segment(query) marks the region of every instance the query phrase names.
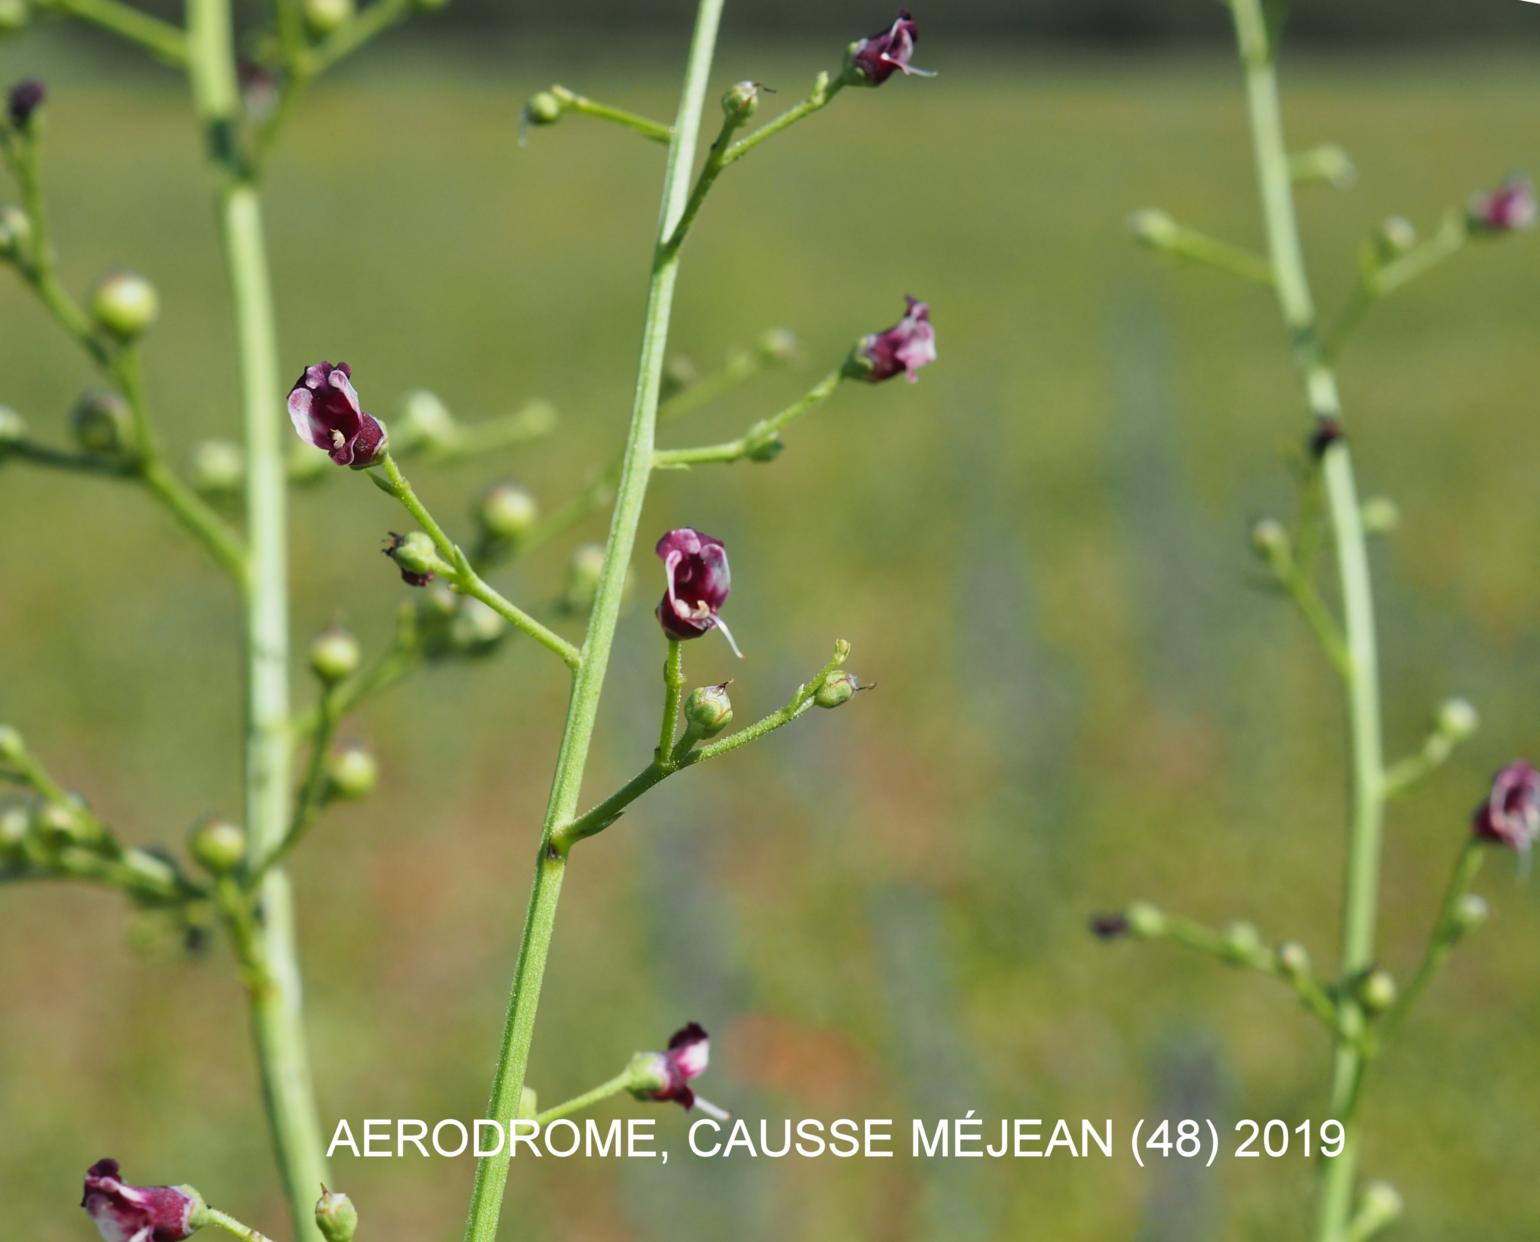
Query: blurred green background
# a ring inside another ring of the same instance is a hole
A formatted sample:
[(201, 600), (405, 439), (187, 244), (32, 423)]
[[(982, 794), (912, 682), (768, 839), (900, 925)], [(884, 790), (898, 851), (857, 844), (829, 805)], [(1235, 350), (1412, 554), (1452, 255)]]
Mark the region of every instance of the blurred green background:
[[(688, 648), (693, 683), (731, 677), (741, 718), (770, 710), (846, 636), (874, 693), (655, 791), (573, 868), (548, 978), (531, 1079), (549, 1103), (588, 1087), (692, 1017), (714, 1033), (708, 1097), (747, 1117), (1097, 1117), (1315, 1118), (1323, 1115), (1326, 1046), (1278, 986), (1157, 946), (1096, 944), (1085, 916), (1141, 896), (1216, 922), (1242, 917), (1333, 956), (1343, 838), (1341, 716), (1334, 679), (1288, 608), (1256, 589), (1244, 532), (1254, 516), (1288, 512), (1305, 422), (1275, 311), (1265, 292), (1136, 251), (1123, 221), (1148, 204), (1244, 244), (1261, 244), (1237, 70), (1211, 37), (1208, 50), (1130, 53), (947, 40), (930, 25), (917, 60), (942, 76), (850, 95), (725, 176), (687, 252), (672, 341), (703, 370), (771, 324), (795, 328), (805, 355), (670, 435), (676, 444), (728, 436), (789, 400), (914, 293), (932, 302), (942, 358), (917, 384), (848, 391), (792, 432), (778, 462), (661, 476), (650, 498), (587, 790), (596, 798), (646, 760), (656, 723), (658, 573), (646, 537), (690, 522), (729, 544), (741, 665), (713, 638)], [(629, 399), (661, 159), (656, 147), (577, 118), (516, 145), (519, 105), (551, 79), (659, 116), (670, 113), (685, 29), (660, 18), (645, 38), (553, 29), (501, 28), (474, 46), (415, 27), (317, 88), (275, 161), (268, 198), (285, 367), (345, 356), (367, 406), (389, 419), (403, 391), (426, 385), (468, 420), (544, 395), (563, 415), (558, 439), (462, 467), (414, 471), (428, 503), (464, 532), (467, 501), (485, 481), (517, 477), (554, 507), (619, 440)], [(1398, 500), (1403, 528), (1376, 546), (1392, 754), (1415, 747), (1433, 704), (1458, 691), (1480, 706), (1483, 730), (1388, 826), (1382, 954), (1393, 970), (1414, 962), (1473, 805), (1495, 765), (1538, 748), (1540, 493), (1535, 486), (1536, 242), (1475, 245), (1373, 315), (1344, 364), (1344, 393), (1366, 491)], [(564, 696), (560, 669), (527, 642), (418, 677), (349, 722), (385, 764), (380, 794), (330, 814), (298, 863), (311, 1021), (324, 1117), (474, 1117), (483, 1105)], [(123, 902), (101, 892), (23, 885), (0, 894), (0, 1173), (10, 1234), (39, 1242), (83, 1238), (79, 1172), (109, 1152), (141, 1180), (193, 1181), (230, 1211), (284, 1236), (237, 990), (221, 946), (200, 961), (134, 949)], [(198, 814), (238, 807), (237, 619), (228, 590), (160, 512), (133, 490), (10, 467), (0, 471), (0, 712), (133, 840), (175, 842)], [(1305, 1236), (1314, 1178), (1302, 1158), (1137, 1168), (1130, 1161), (695, 1161), (684, 1155), (685, 1117), (656, 1105), (673, 1162), (554, 1162), (515, 1168), (506, 1236), (524, 1239), (1291, 1239)], [(165, 306), (146, 358), (157, 413), (175, 455), (236, 430), (231, 335), (197, 142), (176, 82), (63, 30), (0, 47), (6, 80), (41, 71), (52, 85), (47, 158), (63, 272), (77, 288), (119, 263), (153, 276)], [(1527, 1238), (1540, 1215), (1528, 1153), (1540, 1099), (1537, 893), (1504, 855), (1482, 877), (1494, 924), (1456, 958), (1373, 1081), (1365, 1169), (1403, 1188), (1406, 1240)], [(1285, 66), (1292, 141), (1342, 141), (1363, 173), (1355, 189), (1302, 191), (1303, 219), (1324, 304), (1346, 293), (1361, 238), (1391, 212), (1431, 229), (1442, 209), (1536, 158), (1533, 60), (1516, 43), (1458, 54), (1315, 49)], [(375, 550), (400, 513), (356, 476), (295, 493), (292, 540), (297, 639), (339, 615), (377, 649), (406, 590)], [(338, 1161), (372, 1238), (458, 1237), (470, 1161)], [(57, 440), (89, 372), (10, 279), (0, 286), (0, 397)], [(883, 15), (843, 0), (810, 19), (802, 45), (767, 44), (747, 12), (730, 12), (715, 81), (757, 77), (790, 97)], [(567, 548), (602, 531), (597, 522), (499, 582), (536, 604), (559, 592)]]

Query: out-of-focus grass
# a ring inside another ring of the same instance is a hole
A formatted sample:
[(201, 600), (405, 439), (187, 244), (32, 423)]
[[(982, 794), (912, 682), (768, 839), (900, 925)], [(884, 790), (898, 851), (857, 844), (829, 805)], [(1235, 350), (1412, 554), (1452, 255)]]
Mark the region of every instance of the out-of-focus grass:
[[(939, 80), (856, 94), (725, 177), (687, 256), (674, 342), (704, 366), (771, 323), (797, 329), (807, 362), (735, 397), (680, 438), (728, 435), (793, 395), (913, 292), (932, 301), (943, 358), (917, 385), (848, 392), (793, 432), (778, 463), (660, 477), (643, 533), (692, 522), (726, 539), (738, 574), (730, 613), (747, 662), (708, 639), (688, 651), (692, 681), (733, 677), (742, 716), (773, 707), (842, 635), (879, 691), (658, 791), (575, 863), (543, 1005), (532, 1078), (547, 1101), (584, 1088), (691, 1016), (718, 1036), (709, 1094), (746, 1116), (1114, 1117), (1122, 1128), (1163, 1108), (1228, 1118), (1320, 1117), (1326, 1052), (1317, 1031), (1272, 987), (1166, 950), (1092, 943), (1084, 915), (1143, 895), (1216, 921), (1245, 916), (1330, 956), (1342, 859), (1340, 721), (1332, 678), (1287, 610), (1249, 587), (1246, 520), (1285, 507), (1304, 424), (1277, 321), (1264, 293), (1138, 254), (1123, 236), (1127, 211), (1150, 203), (1243, 244), (1259, 242), (1238, 84), (1228, 61), (1048, 59), (1009, 64), (947, 48)], [(542, 393), (565, 415), (560, 442), (419, 479), (428, 502), (454, 520), (482, 481), (512, 474), (554, 505), (617, 440), (627, 407), (659, 163), (654, 147), (575, 119), (515, 147), (517, 106), (553, 69), (527, 54), (497, 65), (419, 51), (319, 88), (273, 169), (270, 218), (286, 366), (345, 356), (368, 406), (388, 418), (403, 389), (427, 384), (470, 418)], [(1375, 315), (1345, 365), (1343, 386), (1366, 488), (1398, 499), (1405, 526), (1378, 550), (1392, 751), (1409, 749), (1437, 699), (1463, 691), (1482, 708), (1484, 731), (1422, 795), (1394, 808), (1387, 838), (1384, 961), (1410, 964), (1487, 771), (1535, 745), (1540, 494), (1535, 489), (1535, 242), (1477, 246)], [(325, 1117), (473, 1117), (482, 1104), (563, 697), (559, 668), (525, 643), (482, 665), (419, 678), (351, 722), (384, 759), (382, 793), (330, 817), (298, 862), (315, 1052)], [(222, 961), (145, 960), (127, 946), (122, 905), (104, 894), (30, 887), (4, 893), (0, 925), (0, 1175), (13, 1237), (76, 1239), (78, 1170), (108, 1152), (142, 1178), (190, 1181), (270, 1231), (280, 1220), (234, 982)], [(174, 841), (199, 812), (236, 809), (236, 617), (228, 592), (162, 516), (132, 491), (5, 468), (0, 478), (0, 712), (134, 839)], [(519, 1238), (1299, 1238), (1312, 1175), (1300, 1158), (1138, 1172), (1123, 1152), (1112, 1162), (551, 1162), (515, 1170)], [(1522, 1237), (1540, 1212), (1540, 1192), (1521, 1159), (1539, 1106), (1536, 900), (1503, 858), (1483, 881), (1497, 917), (1436, 988), (1373, 1084), (1366, 1168), (1406, 1191), (1408, 1240)], [(152, 274), (166, 311), (148, 346), (148, 377), (172, 452), (235, 429), (230, 337), (195, 138), (170, 84), (50, 49), (49, 170), (65, 275), (77, 286), (114, 263)], [(1303, 213), (1325, 303), (1343, 293), (1359, 238), (1392, 211), (1431, 227), (1441, 209), (1535, 157), (1531, 64), (1475, 59), (1440, 65), (1341, 58), (1292, 66), (1286, 78), (1293, 139), (1343, 141), (1364, 173), (1354, 191), (1305, 190)], [(373, 549), (400, 516), (360, 479), (296, 495), (292, 539), (298, 637), (339, 614), (376, 645), (404, 589)], [(657, 568), (640, 552), (590, 780), (595, 795), (645, 758), (655, 717)], [(468, 1161), (340, 1161), (335, 1173), (380, 1239), (455, 1236), (470, 1174)], [(0, 287), (0, 399), (58, 435), (87, 371), (11, 282)], [(585, 90), (662, 115), (670, 108), (673, 54), (561, 64)], [(830, 58), (727, 46), (718, 73), (794, 86)], [(505, 581), (537, 603), (560, 587), (559, 548)], [(685, 1118), (659, 1118), (681, 1152)]]

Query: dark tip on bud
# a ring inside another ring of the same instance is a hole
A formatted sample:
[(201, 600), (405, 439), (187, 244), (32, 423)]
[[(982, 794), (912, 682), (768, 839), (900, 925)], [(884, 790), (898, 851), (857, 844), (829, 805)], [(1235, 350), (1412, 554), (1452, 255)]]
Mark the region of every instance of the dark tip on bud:
[(247, 854), (247, 839), (244, 830), (237, 825), (216, 817), (208, 817), (194, 825), (188, 836), (188, 849), (191, 856), (211, 873), (217, 875), (227, 874), (241, 865)]
[(870, 685), (862, 685), (854, 674), (844, 669), (837, 669), (824, 678), (814, 695), (814, 702), (817, 707), (828, 709), (834, 709), (848, 702), (857, 692), (874, 688)]
[(695, 688), (687, 698), (683, 709), (685, 718), (692, 730), (702, 738), (710, 738), (725, 729), (733, 720), (733, 707), (727, 692), (731, 682), (725, 681), (716, 685)]
[(1312, 459), (1318, 462), (1322, 460), (1330, 446), (1346, 437), (1339, 419), (1329, 416), (1320, 418), (1308, 441), (1308, 447)]
[(423, 587), (432, 581), (436, 572), (442, 565), (437, 556), (435, 547), (431, 538), (423, 532), (416, 531), (405, 534), (390, 532), (383, 551), (399, 568), (403, 582), (415, 587)]
[(731, 121), (740, 125), (746, 123), (754, 114), (757, 109), (759, 101), (760, 84), (747, 80), (735, 83), (722, 96), (721, 105), (725, 116)]
[(1130, 924), (1125, 914), (1119, 912), (1115, 913), (1093, 915), (1089, 920), (1089, 929), (1092, 935), (1099, 939), (1108, 941), (1123, 938), (1130, 934)]
[(323, 1184), (321, 1188), (322, 1193), (315, 1206), (315, 1217), (317, 1226), (327, 1242), (352, 1242), (356, 1232), (359, 1218), (356, 1207), (345, 1193), (330, 1190)]
[(7, 96), (7, 113), (11, 124), (16, 130), (25, 133), (30, 131), (35, 114), (45, 101), (47, 93), (44, 83), (37, 79), (26, 79), (12, 86)]

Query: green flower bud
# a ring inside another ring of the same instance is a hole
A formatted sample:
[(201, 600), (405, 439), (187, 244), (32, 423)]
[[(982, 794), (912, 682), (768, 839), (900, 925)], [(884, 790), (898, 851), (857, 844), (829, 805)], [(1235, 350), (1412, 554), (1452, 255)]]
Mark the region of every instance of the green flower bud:
[(8, 724), (0, 724), (0, 764), (16, 765), (21, 763), (26, 754), (26, 747), (20, 731)]
[(782, 327), (768, 329), (756, 339), (754, 346), (755, 353), (762, 362), (769, 365), (780, 365), (794, 360), (799, 350), (797, 338), (789, 329)]
[(1381, 1180), (1367, 1182), (1361, 1193), (1350, 1231), (1352, 1237), (1366, 1239), (1376, 1235), (1400, 1217), (1404, 1206), (1402, 1198), (1393, 1185)]
[(750, 431), (747, 437), (747, 450), (746, 455), (749, 460), (762, 463), (772, 461), (782, 453), (785, 445), (778, 431), (755, 428)]
[(1463, 936), (1477, 929), (1487, 921), (1490, 915), (1490, 909), (1486, 900), (1478, 894), (1468, 893), (1460, 898), (1451, 914), (1451, 930), (1457, 936)]
[(327, 1242), (352, 1242), (358, 1226), (358, 1212), (349, 1196), (341, 1192), (332, 1191), (323, 1185), (321, 1195), (315, 1206), (315, 1218), (317, 1226)]
[(30, 243), (32, 232), (30, 219), (22, 209), (13, 205), (2, 205), (0, 209), (0, 259), (17, 259), (24, 256)]
[(482, 495), (475, 508), (474, 516), (484, 533), (491, 539), (516, 544), (528, 535), (538, 518), (538, 507), (534, 498), (526, 489), (512, 482), (493, 483)]
[(196, 823), (190, 831), (188, 838), (188, 850), (193, 859), (215, 876), (226, 874), (241, 866), (247, 855), (247, 837), (243, 828), (226, 820), (211, 816)]
[(0, 0), (0, 35), (19, 31), (27, 25), (30, 17), (30, 9), (25, 0)]
[(1166, 929), (1166, 917), (1158, 908), (1146, 902), (1134, 902), (1128, 906), (1125, 915), (1129, 930), (1133, 935), (1144, 938), (1149, 938), (1161, 935)]
[(836, 669), (827, 676), (819, 686), (814, 696), (814, 702), (819, 708), (831, 709), (841, 706), (852, 698), (856, 692), (870, 687), (863, 687), (854, 674), (842, 669)]
[(1348, 188), (1356, 181), (1357, 171), (1350, 156), (1343, 147), (1335, 143), (1326, 143), (1291, 157), (1291, 169), (1296, 180), (1314, 180), (1323, 181), (1338, 189)]
[(470, 598), (456, 599), (457, 608), (449, 621), (447, 638), (449, 647), (456, 654), (475, 657), (485, 655), (496, 649), (508, 635), (511, 627), (507, 621), (482, 601)]
[(1457, 697), (1451, 697), (1443, 702), (1439, 707), (1436, 719), (1436, 730), (1451, 740), (1463, 740), (1473, 735), (1479, 725), (1479, 715), (1474, 706), (1467, 700)]
[(1239, 921), (1229, 925), (1223, 932), (1225, 950), (1235, 960), (1248, 960), (1254, 957), (1263, 947), (1262, 939), (1256, 927), (1249, 922)]
[(1416, 228), (1402, 216), (1392, 216), (1383, 221), (1376, 232), (1374, 242), (1376, 253), (1381, 263), (1389, 262), (1411, 250), (1417, 244)]
[(563, 108), (559, 99), (550, 91), (540, 91), (531, 97), (525, 105), (524, 116), (527, 123), (536, 126), (546, 126), (556, 123), (562, 116)]
[(627, 1067), (628, 1091), (634, 1096), (641, 1099), (652, 1097), (658, 1092), (666, 1090), (670, 1084), (671, 1078), (667, 1061), (663, 1054), (655, 1052), (639, 1052), (632, 1057)]
[(1360, 509), (1362, 526), (1367, 534), (1387, 534), (1395, 530), (1400, 524), (1400, 511), (1398, 506), (1392, 499), (1382, 496), (1366, 498)]
[(85, 393), (77, 402), (72, 415), (72, 431), (81, 449), (94, 456), (115, 457), (130, 455), (134, 442), (132, 414), (125, 400), (117, 393), (103, 390)]
[(343, 627), (334, 624), (319, 633), (311, 643), (309, 657), (311, 669), (322, 682), (328, 685), (340, 683), (355, 673), (361, 662), (361, 650), (357, 639)]
[(672, 355), (665, 360), (660, 387), (660, 398), (666, 400), (677, 395), (698, 382), (700, 377), (698, 369), (692, 359), (684, 355)]
[(354, 0), (304, 0), (303, 11), (306, 24), (311, 32), (319, 36), (330, 34), (348, 22), (354, 16), (355, 8)]
[(132, 341), (151, 327), (157, 319), (159, 311), (158, 295), (153, 284), (143, 276), (127, 271), (109, 274), (100, 281), (91, 297), (91, 313), (98, 325), (121, 341)]
[(101, 829), (90, 817), (82, 800), (72, 795), (70, 800), (44, 803), (36, 812), (35, 826), (46, 843), (53, 848), (60, 848), (66, 845), (94, 846), (102, 841)]
[(1132, 213), (1128, 218), (1128, 228), (1138, 242), (1156, 249), (1167, 247), (1181, 231), (1171, 216), (1161, 209), (1144, 209)]
[(436, 573), (446, 572), (448, 568), (439, 557), (433, 539), (423, 531), (414, 531), (406, 534), (392, 534), (385, 551), (400, 569), (403, 579), (413, 586), (426, 586)]
[(452, 441), (456, 433), (455, 420), (445, 404), (437, 395), (427, 390), (419, 389), (408, 392), (402, 400), (400, 416), (392, 425), (398, 444), (404, 449), (442, 447)]
[(26, 439), (28, 429), (25, 420), (14, 410), (5, 406), (0, 406), (0, 456), (4, 453), (8, 447)]
[(205, 440), (194, 446), (191, 470), (193, 486), (202, 494), (228, 497), (239, 493), (244, 483), (244, 456), (240, 445), (228, 440)]
[(33, 817), (29, 808), (19, 802), (0, 808), (0, 858), (16, 857), (23, 853), (33, 825)]
[(720, 101), (725, 117), (741, 126), (752, 117), (757, 109), (759, 101), (759, 85), (751, 81), (745, 80), (736, 83), (727, 90)]
[(326, 777), (329, 796), (338, 800), (356, 800), (365, 797), (373, 791), (378, 781), (378, 765), (371, 752), (359, 745), (351, 745), (331, 753), (326, 760)]
[(586, 612), (591, 608), (604, 562), (605, 554), (604, 546), (597, 544), (585, 544), (574, 550), (568, 564), (567, 579), (563, 599), (563, 609), (572, 612)]
[(1273, 518), (1262, 518), (1253, 524), (1250, 535), (1252, 546), (1259, 558), (1276, 568), (1286, 564), (1291, 553), (1291, 541), (1288, 531), (1281, 522)]
[(727, 690), (729, 681), (715, 685), (695, 688), (687, 697), (683, 709), (685, 718), (693, 731), (703, 738), (709, 738), (719, 733), (729, 725), (733, 718), (733, 709)]
[(1384, 1013), (1394, 1005), (1398, 994), (1397, 986), (1393, 977), (1386, 971), (1380, 968), (1374, 968), (1362, 975), (1356, 986), (1357, 997), (1364, 1010), (1372, 1015)]
[(1289, 978), (1301, 978), (1310, 972), (1310, 958), (1306, 949), (1296, 942), (1286, 942), (1279, 945), (1276, 951), (1276, 958), (1281, 969)]

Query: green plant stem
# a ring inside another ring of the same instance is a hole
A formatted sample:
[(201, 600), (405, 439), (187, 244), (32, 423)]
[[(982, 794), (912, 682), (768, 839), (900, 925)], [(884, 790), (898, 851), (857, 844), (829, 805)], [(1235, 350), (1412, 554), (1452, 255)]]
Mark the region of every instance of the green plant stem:
[(1450, 953), (1463, 934), (1457, 922), (1459, 903), (1469, 891), (1483, 863), (1487, 847), (1479, 839), (1469, 839), (1458, 856), (1445, 892), (1429, 941), (1422, 958), (1396, 1004), (1380, 1023), (1382, 1038), (1400, 1025), (1436, 976)]
[(1459, 739), (1435, 728), (1425, 739), (1419, 751), (1390, 765), (1384, 774), (1383, 795), (1387, 801), (1401, 795), (1439, 769), (1452, 754)]
[(658, 418), (660, 424), (685, 416), (709, 404), (765, 370), (780, 359), (767, 360), (763, 353), (756, 349), (735, 349), (728, 357), (722, 367), (699, 378), (660, 403)]
[(273, 1242), (266, 1235), (244, 1224), (228, 1214), (213, 1208), (206, 1207), (202, 1216), (206, 1223), (247, 1242)]
[(1461, 213), (1451, 211), (1444, 218), (1438, 231), (1427, 241), (1382, 266), (1374, 256), (1323, 338), (1322, 352), (1326, 360), (1335, 363), (1349, 338), (1378, 301), (1429, 270), (1461, 249), (1468, 239), (1468, 229)]
[[(695, 27), (685, 69), (678, 112), (667, 154), (656, 246), (650, 278), (636, 386), (617, 496), (581, 659), (576, 673), (544, 822), (538, 858), (487, 1110), (489, 1119), (516, 1117), (525, 1078), (538, 1001), (566, 865), (566, 854), (552, 847), (552, 832), (576, 811), (626, 579), (652, 466), (658, 402), (680, 251), (664, 249), (684, 211), (706, 89), (724, 0), (699, 0)], [(494, 1242), (510, 1158), (506, 1153), (479, 1160), (464, 1235), (466, 1242)]]
[(465, 553), (455, 544), (422, 503), (390, 454), (386, 453), (378, 463), (380, 486), (398, 500), (429, 536), (451, 570), (454, 589), (484, 603), (509, 623), (556, 654), (572, 669), (580, 668), (581, 656), (578, 648), (505, 598), (476, 573)]
[(0, 464), (12, 459), (47, 468), (97, 475), (113, 479), (133, 481), (137, 478), (131, 464), (115, 459), (101, 458), (54, 448), (31, 440), (0, 444)]
[(308, 54), (307, 77), (312, 77), (333, 66), (371, 40), (405, 19), (413, 11), (415, 0), (372, 0), (345, 23), (314, 46)]
[(559, 100), (564, 110), (593, 118), (616, 123), (658, 143), (667, 144), (670, 140), (672, 131), (668, 126), (631, 112), (596, 101), (559, 85), (552, 85), (548, 91)]
[(677, 225), (664, 245), (665, 252), (672, 252), (682, 245), (701, 209), (708, 194), (725, 165), (731, 139), (744, 123), (741, 117), (730, 113), (725, 117), (717, 138), (713, 142)]
[(1157, 239), (1145, 239), (1153, 248), (1183, 260), (1230, 274), (1255, 283), (1271, 286), (1274, 280), (1272, 268), (1266, 259), (1247, 250), (1187, 227), (1174, 224)]
[(144, 49), (166, 63), (178, 66), (185, 65), (187, 60), (187, 39), (178, 27), (115, 0), (50, 0), (52, 7), (70, 16), (94, 25)]
[(434, 442), (412, 452), (419, 452), (424, 461), (433, 465), (446, 465), (468, 460), (483, 460), (488, 454), (548, 436), (557, 424), (556, 411), (545, 401), (533, 401), (505, 417), (487, 418), (464, 424), (455, 423), (453, 436), (443, 443)]
[(326, 759), (339, 719), (338, 705), (341, 687), (327, 687), (323, 689), (317, 708), (317, 722), (311, 736), (311, 752), (286, 834), (276, 848), (270, 851), (259, 866), (263, 872), (276, 865), (294, 849), (313, 823), (324, 804), (327, 784)]
[(24, 860), (29, 871), (5, 878), (73, 879), (117, 889), (139, 900), (159, 904), (172, 904), (205, 896), (201, 888), (183, 875), (174, 865), (154, 854), (132, 847), (113, 855), (105, 855), (91, 848), (71, 845), (49, 850), (30, 851)]
[[(241, 146), (229, 0), (187, 0), (191, 86), (215, 176), (215, 202), (234, 310), (247, 481), (245, 501), (250, 566), (244, 596), (245, 708), (245, 817), (253, 865), (258, 868), (283, 839), (289, 824), (288, 639), (285, 486), (282, 440), (285, 431), (272, 303), (259, 194)], [(252, 1026), (265, 1103), (296, 1240), (319, 1238), (312, 1212), (317, 1185), (329, 1179), (304, 1034), (301, 989), (290, 887), (283, 868), (267, 868), (259, 892), (263, 918), (256, 933), (267, 978), (250, 992)]]
[(582, 1094), (537, 1114), (534, 1120), (540, 1125), (545, 1125), (627, 1091), (631, 1087), (632, 1077), (628, 1070)]
[(724, 166), (735, 162), (764, 141), (826, 106), (848, 82), (844, 74), (832, 80), (827, 73), (820, 73), (807, 97), (755, 131), (734, 143), (727, 150), (722, 161)]
[[(1322, 464), (1329, 516), (1337, 552), (1348, 662), (1347, 695), (1350, 766), (1350, 812), (1340, 969), (1344, 978), (1354, 977), (1373, 964), (1383, 809), (1383, 769), (1376, 641), (1370, 571), (1350, 452), (1340, 436), (1325, 449)], [(1260, 0), (1230, 0), (1244, 73), (1255, 162), (1278, 301), (1305, 388), (1309, 410), (1319, 420), (1334, 423), (1341, 414), (1335, 378), (1323, 353), (1298, 230), (1287, 151), (1285, 147), (1273, 54)], [(1342, 1242), (1351, 1214), (1360, 1131), (1357, 1109), (1366, 1061), (1360, 1037), (1364, 1018), (1353, 1001), (1343, 1000), (1343, 1027), (1335, 1042), (1329, 1107), (1344, 1126), (1345, 1144), (1339, 1157), (1321, 1162), (1316, 1242)]]
[(664, 666), (664, 681), (665, 691), (658, 746), (655, 754), (657, 759), (662, 760), (672, 753), (679, 720), (685, 680), (683, 665), (683, 642), (670, 636), (667, 643), (667, 650)]
[(825, 376), (797, 401), (775, 415), (756, 423), (737, 439), (719, 444), (687, 448), (657, 450), (654, 455), (654, 464), (659, 467), (672, 468), (711, 463), (730, 463), (752, 457), (768, 461), (766, 454), (772, 454), (783, 429), (831, 396), (847, 374), (842, 364)]

